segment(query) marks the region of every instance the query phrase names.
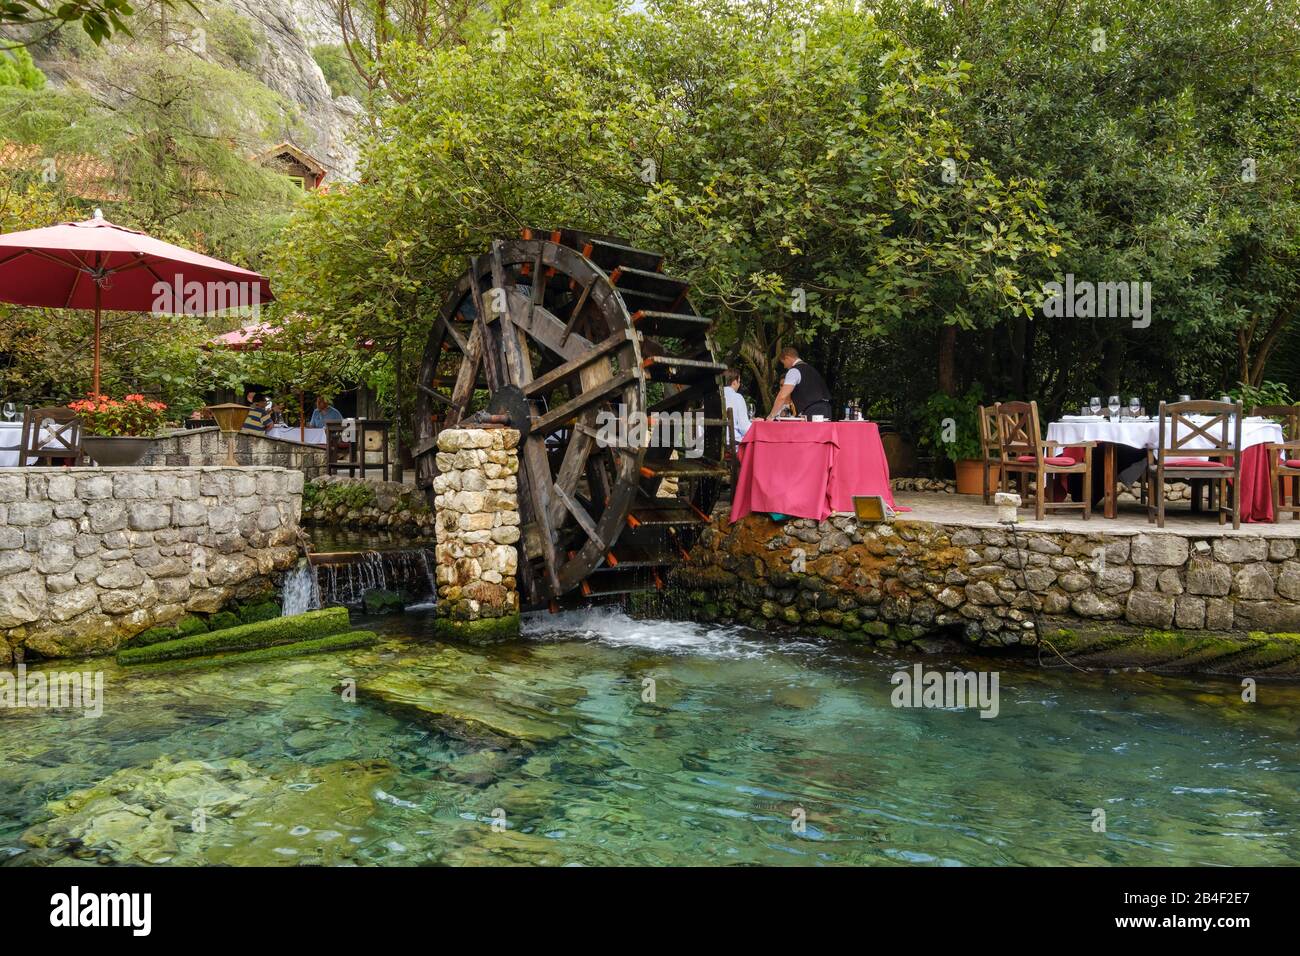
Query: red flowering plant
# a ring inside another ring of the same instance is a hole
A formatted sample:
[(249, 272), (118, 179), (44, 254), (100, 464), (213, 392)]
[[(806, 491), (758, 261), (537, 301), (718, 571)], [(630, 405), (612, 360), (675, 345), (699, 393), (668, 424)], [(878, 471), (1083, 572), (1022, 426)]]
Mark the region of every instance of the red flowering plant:
[(91, 395), (84, 399), (70, 402), (68, 407), (77, 413), (81, 420), (83, 432), (92, 436), (111, 437), (154, 437), (161, 431), (167, 406), (161, 402), (148, 400), (141, 394), (127, 394), (120, 401), (104, 395)]

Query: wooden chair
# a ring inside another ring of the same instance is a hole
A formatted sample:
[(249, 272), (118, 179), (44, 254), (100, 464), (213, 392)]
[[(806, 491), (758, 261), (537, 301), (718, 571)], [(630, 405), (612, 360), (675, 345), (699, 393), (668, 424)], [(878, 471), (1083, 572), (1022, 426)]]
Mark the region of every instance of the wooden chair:
[[(1036, 402), (1008, 402), (995, 404), (995, 426), (999, 442), (1001, 475), (1000, 488), (1006, 492), (1009, 478), (1014, 475), (1020, 485), (1027, 479), (1032, 479), (1031, 488), (1035, 498), (1035, 515), (1038, 520), (1044, 519), (1047, 510), (1081, 510), (1084, 521), (1091, 516), (1091, 455), (1095, 442), (1080, 443), (1076, 447), (1083, 448), (1083, 460), (1049, 454), (1050, 445), (1042, 440), (1039, 415)], [(1076, 502), (1047, 502), (1047, 479), (1053, 475), (1082, 475), (1081, 500)]]
[[(983, 503), (989, 505), (994, 484), (1001, 486), (1001, 451), (998, 435), (996, 405), (978, 406), (980, 444), (982, 453)], [(991, 475), (994, 468), (999, 469), (997, 482), (992, 481)]]
[[(330, 475), (346, 472), (349, 476), (365, 478), (368, 471), (379, 471), (384, 481), (389, 480), (390, 458), (388, 433), (391, 422), (384, 420), (356, 419), (353, 425), (352, 441), (344, 441), (343, 436), (348, 427), (346, 423), (337, 421), (327, 421), (325, 425), (326, 439), (326, 472)], [(368, 453), (378, 454), (380, 459), (377, 463), (369, 460)]]
[(51, 466), (55, 464), (74, 465), (80, 460), (82, 452), (80, 419), (74, 411), (66, 407), (35, 408), (25, 411), (19, 449), (18, 466)]
[(732, 408), (726, 408), (724, 415), (725, 426), (724, 437), (724, 459), (730, 467), (733, 484), (737, 477), (739, 469), (739, 440), (736, 435), (734, 416)]
[[(1279, 406), (1254, 406), (1250, 415), (1257, 417), (1274, 418), (1282, 425), (1284, 437), (1283, 443), (1270, 443), (1265, 446), (1268, 457), (1274, 521), (1279, 521), (1281, 511), (1291, 512), (1293, 519), (1300, 518), (1300, 405), (1283, 405)], [(1288, 505), (1287, 487), (1288, 483), (1291, 489), (1290, 500)], [(1287, 459), (1282, 458), (1283, 451), (1288, 455)]]
[[(1159, 527), (1164, 528), (1165, 506), (1164, 484), (1167, 479), (1180, 479), (1191, 485), (1201, 481), (1212, 481), (1217, 485), (1212, 507), (1218, 514), (1220, 525), (1230, 513), (1234, 529), (1240, 528), (1240, 493), (1242, 405), (1238, 402), (1198, 401), (1168, 403), (1161, 401), (1159, 411), (1158, 449), (1149, 449), (1143, 479), (1149, 521), (1155, 521)], [(1199, 423), (1190, 419), (1192, 415), (1204, 416), (1206, 420)]]

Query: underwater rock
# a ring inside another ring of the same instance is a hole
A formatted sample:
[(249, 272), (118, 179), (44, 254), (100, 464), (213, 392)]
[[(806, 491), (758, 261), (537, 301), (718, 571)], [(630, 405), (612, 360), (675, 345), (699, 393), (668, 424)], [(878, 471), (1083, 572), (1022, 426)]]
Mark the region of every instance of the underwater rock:
[(345, 761), (265, 775), (243, 760), (173, 761), (163, 756), (151, 765), (121, 769), (93, 786), (47, 805), (51, 818), (26, 830), (22, 841), (53, 864), (66, 856), (127, 865), (170, 863), (187, 864), (267, 865), (293, 863), (327, 864), (345, 862), (361, 852), (359, 844), (342, 836), (367, 829), (367, 823), (377, 808), (375, 793), (394, 773), (386, 761)]
[(489, 659), (446, 647), (431, 657), (422, 657), (410, 667), (398, 666), (358, 684), (358, 701), (371, 704), (395, 716), (429, 726), (479, 746), (509, 749), (552, 742), (571, 733), (568, 723), (542, 710), (543, 702), (554, 699), (546, 693), (532, 695), (523, 683), (511, 680), (511, 672)]
[(362, 602), (365, 611), (370, 614), (376, 614), (397, 613), (403, 611), (405, 603), (400, 595), (393, 591), (382, 589), (373, 589), (368, 591), (363, 595)]

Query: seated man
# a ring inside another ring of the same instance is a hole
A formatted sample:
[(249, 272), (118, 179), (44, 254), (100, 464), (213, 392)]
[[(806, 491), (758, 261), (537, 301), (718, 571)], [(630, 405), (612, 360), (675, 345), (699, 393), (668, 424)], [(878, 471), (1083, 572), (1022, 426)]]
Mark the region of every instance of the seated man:
[(265, 402), (259, 401), (255, 392), (248, 392), (248, 399), (251, 409), (245, 419), (242, 430), (256, 433), (265, 434), (270, 424), (270, 416)]
[(331, 404), (325, 396), (317, 396), (315, 403), (315, 408), (309, 420), (309, 427), (316, 428), (324, 428), (327, 421), (342, 421), (343, 417), (340, 411)]
[(724, 396), (727, 410), (731, 411), (736, 443), (740, 442), (748, 430), (751, 423), (746, 401), (739, 391), (741, 383), (741, 372), (735, 368), (728, 368), (724, 374)]

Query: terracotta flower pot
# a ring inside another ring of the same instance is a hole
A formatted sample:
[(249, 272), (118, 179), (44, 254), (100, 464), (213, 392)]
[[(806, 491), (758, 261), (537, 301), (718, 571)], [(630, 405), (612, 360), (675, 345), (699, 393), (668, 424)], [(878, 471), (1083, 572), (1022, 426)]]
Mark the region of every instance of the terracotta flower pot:
[[(982, 461), (977, 459), (959, 460), (955, 463), (956, 483), (956, 490), (958, 494), (971, 495), (982, 495), (983, 491)], [(991, 469), (990, 476), (991, 489), (995, 487), (998, 477), (998, 471)]]
[(82, 436), (82, 446), (84, 453), (98, 465), (105, 467), (118, 467), (135, 465), (146, 455), (154, 442), (152, 438), (128, 436), (109, 437), (99, 436)]

